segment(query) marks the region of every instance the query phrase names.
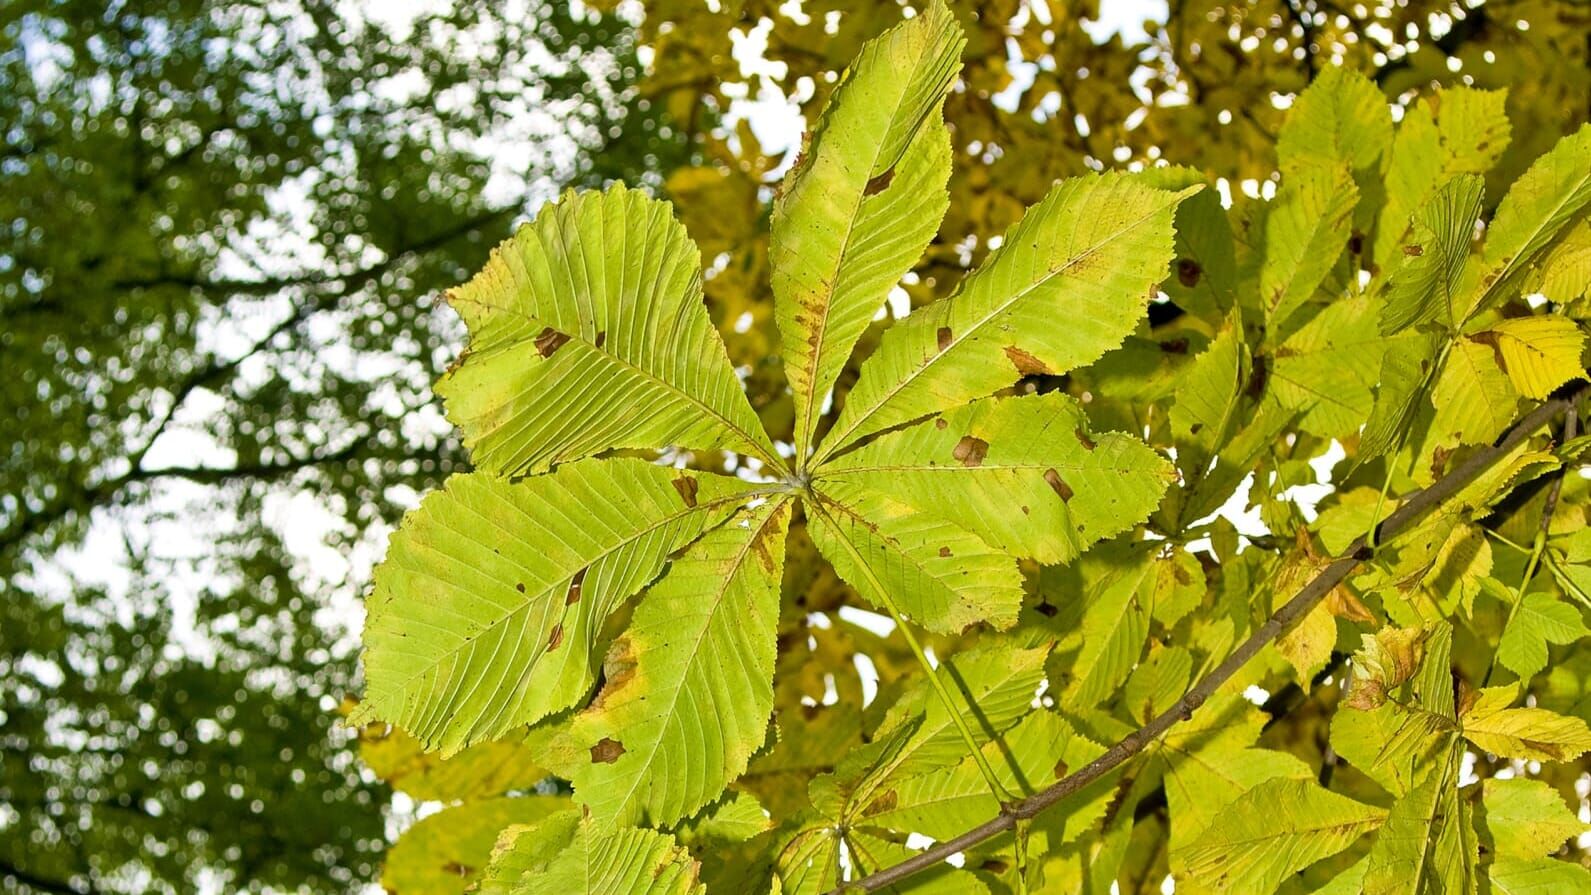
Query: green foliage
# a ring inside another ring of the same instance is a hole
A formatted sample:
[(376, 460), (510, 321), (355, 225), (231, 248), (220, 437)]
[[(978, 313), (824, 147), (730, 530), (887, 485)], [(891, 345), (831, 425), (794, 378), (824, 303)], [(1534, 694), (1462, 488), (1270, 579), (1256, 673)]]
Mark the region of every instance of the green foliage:
[[(452, 296), (470, 328), (470, 348), (440, 386), (481, 467), (424, 500), (394, 536), (369, 603), (361, 723), (394, 723), (454, 763), (495, 741), (517, 744), (582, 809), (505, 831), (483, 879), (483, 891), (833, 891), (913, 858), (917, 835), (944, 842), (1003, 815), (1006, 822), (961, 844), (962, 860), (887, 883), (888, 892), (1154, 892), (1168, 874), (1190, 892), (1546, 891), (1580, 872), (1552, 855), (1584, 830), (1561, 803), (1591, 746), (1580, 673), (1540, 674), (1583, 638), (1586, 501), (1578, 448), (1528, 427), (1491, 446), (1522, 412), (1584, 375), (1584, 318), (1574, 285), (1591, 127), (1568, 134), (1488, 205), (1487, 183), (1509, 129), (1496, 94), (1454, 87), (1395, 120), (1382, 89), (1350, 68), (1330, 67), (1296, 98), (1276, 140), (1277, 191), (1214, 198), (1201, 172), (1164, 167), (1059, 180), (955, 286), (896, 321), (879, 312), (946, 214), (944, 128), (965, 32), (948, 8), (935, 3), (857, 48), (772, 205), (766, 259), (790, 414), (740, 395), (763, 382), (755, 361), (736, 367), (697, 301), (725, 298), (721, 255), (704, 287), (686, 225), (625, 187), (564, 195)], [(1225, 505), (1243, 488), (1266, 533), (1237, 530)], [(1523, 290), (1548, 282), (1571, 301), (1542, 305)], [(863, 606), (888, 618), (878, 634), (850, 622)]]

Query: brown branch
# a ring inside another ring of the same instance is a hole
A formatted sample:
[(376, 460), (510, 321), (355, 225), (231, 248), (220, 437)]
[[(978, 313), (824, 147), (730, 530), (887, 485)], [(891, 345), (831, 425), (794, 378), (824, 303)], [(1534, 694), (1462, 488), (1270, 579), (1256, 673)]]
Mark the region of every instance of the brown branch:
[[(1091, 763), (1036, 794), (1004, 806), (998, 816), (958, 836), (938, 844), (898, 864), (832, 890), (828, 895), (878, 891), (1015, 827), (1018, 821), (1030, 819), (1124, 764), (1179, 721), (1187, 719), (1238, 670), (1307, 613), (1373, 553), (1362, 535), (1319, 573), (1220, 664), (1185, 693), (1174, 706), (1124, 738)], [(1591, 394), (1589, 386), (1568, 397), (1548, 401), (1524, 417), (1495, 444), (1475, 452), (1450, 474), (1411, 496), (1376, 528), (1378, 544), (1408, 528), (1411, 523), (1464, 488), (1554, 417)]]

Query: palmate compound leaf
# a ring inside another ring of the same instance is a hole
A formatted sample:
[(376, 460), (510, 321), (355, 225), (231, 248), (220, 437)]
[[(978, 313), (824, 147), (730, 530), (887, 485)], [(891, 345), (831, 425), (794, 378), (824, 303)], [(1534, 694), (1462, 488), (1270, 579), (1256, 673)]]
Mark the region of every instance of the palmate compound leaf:
[(1545, 593), (1534, 592), (1525, 595), (1514, 609), (1500, 640), (1497, 653), (1498, 661), (1515, 673), (1523, 681), (1528, 681), (1548, 665), (1548, 644), (1572, 644), (1591, 633), (1586, 627), (1580, 610)]
[(1144, 317), (1151, 290), (1163, 279), (1173, 253), (1172, 221), (1177, 204), (1201, 187), (1174, 192), (1158, 190), (1129, 175), (1109, 174), (1061, 181), (1004, 236), (1000, 247), (949, 296), (918, 310), (886, 331), (877, 350), (864, 362), (860, 376), (816, 455), (819, 463), (867, 436), (988, 395), (1028, 375), (1063, 373), (1090, 362), (1120, 343)]
[(797, 462), (805, 459), (825, 400), (857, 342), (892, 287), (915, 264), (936, 233), (948, 205), (947, 183), (951, 165), (949, 136), (940, 119), (939, 107), (958, 71), (964, 39), (949, 10), (935, 2), (921, 15), (903, 22), (867, 44), (833, 92), (796, 167), (789, 174), (773, 212), (769, 253), (784, 367), (794, 395)]
[(666, 204), (619, 185), (604, 192), (567, 193), (497, 249), (481, 272), (447, 296), (469, 326), (471, 343), (460, 361), (435, 386), (479, 470), (512, 476), (544, 471), (553, 465), (617, 448), (725, 448), (769, 459), (777, 456), (738, 381), (702, 300), (701, 257)]
[(1272, 893), (1289, 875), (1348, 847), (1363, 834), (1379, 827), (1388, 812), (1324, 789), (1311, 780), (1278, 777), (1264, 781), (1238, 798), (1226, 815), (1211, 825), (1182, 855), (1187, 874), (1197, 882), (1218, 891), (1240, 893)]
[(364, 633), (367, 693), (349, 722), (385, 721), (398, 725), (429, 747), (450, 753), (567, 708), (587, 694), (595, 678), (593, 647), (602, 621), (621, 602), (655, 579), (671, 554), (723, 519), (757, 486), (729, 478), (667, 468), (632, 459), (588, 460), (560, 467), (556, 472), (512, 484), (482, 473), (455, 476), (411, 513), (392, 537), (386, 559), (378, 568)]
[(1070, 561), (1095, 541), (1117, 534), (1146, 517), (1154, 509), (1174, 475), (1169, 463), (1141, 441), (1121, 433), (1092, 434), (1081, 406), (1068, 396), (1054, 392), (1038, 395), (976, 401), (899, 431), (888, 433), (824, 466), (815, 486), (821, 490), (831, 482), (850, 483), (892, 495), (919, 512), (938, 514), (1005, 552), (1050, 564)]
[(517, 825), (505, 829), (498, 840), (478, 890), (481, 895), (700, 895), (706, 890), (698, 878), (699, 864), (667, 834), (643, 828), (606, 826), (572, 811), (551, 816), (535, 825)]
[(706, 534), (673, 563), (666, 578), (642, 596), (628, 628), (609, 652), (604, 687), (590, 708), (575, 718), (572, 735), (591, 758), (576, 764), (573, 782), (577, 796), (596, 820), (659, 825), (672, 823), (713, 801), (745, 768), (752, 753), (764, 743), (773, 700), (772, 680), (786, 529), (791, 511), (791, 501), (777, 498)]

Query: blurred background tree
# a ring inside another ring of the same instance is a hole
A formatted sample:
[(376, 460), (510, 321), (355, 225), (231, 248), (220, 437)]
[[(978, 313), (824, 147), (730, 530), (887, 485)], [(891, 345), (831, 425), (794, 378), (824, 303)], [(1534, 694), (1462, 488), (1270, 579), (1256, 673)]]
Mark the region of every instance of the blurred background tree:
[(367, 882), (386, 839), (386, 790), (363, 778), (333, 712), (354, 674), (351, 631), (375, 533), (463, 459), (431, 406), (430, 383), (450, 358), (456, 322), (436, 310), (435, 294), (475, 270), (512, 225), (559, 188), (673, 168), (680, 145), (631, 86), (639, 74), (631, 24), (557, 2), (455, 2), (422, 14), (393, 15), (384, 3), (15, 0), (0, 8), (0, 415), (7, 436), (0, 450), (0, 881), (8, 892), (347, 891)]
[[(381, 813), (388, 791), (366, 781), (333, 722), (336, 700), (353, 686), (351, 622), (386, 525), (464, 459), (428, 390), (459, 345), (456, 322), (431, 299), (478, 268), (488, 249), (560, 187), (624, 178), (675, 198), (707, 264), (707, 302), (771, 432), (791, 427), (767, 277), (767, 208), (799, 135), (861, 43), (920, 3), (756, 0), (542, 3), (436, 2), (439, 13), (391, 16), (383, 3), (87, 3), (11, 0), (0, 20), (0, 318), (0, 410), (8, 431), (0, 472), (0, 878), (48, 892), (238, 889), (343, 890), (375, 877), (374, 857), (394, 830)], [(1109, 167), (1186, 164), (1217, 178), (1228, 202), (1259, 204), (1275, 192), (1275, 133), (1292, 98), (1320, 69), (1337, 63), (1370, 73), (1400, 110), (1435, 83), (1505, 89), (1513, 133), (1496, 175), (1506, 179), (1591, 113), (1591, 6), (1547, 1), (1370, 3), (1281, 0), (1121, 2), (953, 1), (969, 37), (963, 81), (946, 106), (956, 151), (950, 216), (890, 311), (943, 294), (1056, 178)], [(887, 687), (904, 652), (832, 614), (844, 587), (811, 558), (796, 527), (788, 573), (779, 705), (818, 706), (828, 685), (851, 691), (863, 683), (801, 672), (867, 655)], [(1219, 324), (1221, 306), (1184, 270), (1115, 369), (1145, 377)], [(862, 721), (833, 711), (788, 711), (785, 741), (859, 742)], [(771, 781), (803, 759), (780, 748), (761, 762)]]

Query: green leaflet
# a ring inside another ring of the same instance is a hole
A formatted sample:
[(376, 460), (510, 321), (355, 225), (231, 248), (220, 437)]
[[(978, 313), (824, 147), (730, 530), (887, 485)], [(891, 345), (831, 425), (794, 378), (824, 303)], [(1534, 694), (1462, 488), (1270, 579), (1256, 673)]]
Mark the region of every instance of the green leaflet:
[(1543, 858), (1528, 860), (1510, 857), (1502, 857), (1492, 864), (1487, 872), (1493, 895), (1558, 895), (1591, 890), (1591, 870), (1565, 861)]
[(1564, 645), (1573, 643), (1590, 634), (1578, 609), (1547, 594), (1538, 592), (1525, 595), (1513, 613), (1502, 635), (1497, 654), (1498, 661), (1515, 673), (1523, 681), (1527, 681), (1546, 667), (1548, 659), (1548, 643)]
[(1178, 453), (1178, 465), (1188, 480), (1202, 476), (1212, 455), (1226, 442), (1240, 406), (1243, 389), (1250, 371), (1250, 352), (1243, 340), (1241, 316), (1234, 313), (1206, 349), (1197, 356), (1181, 379), (1169, 416)]
[(1128, 677), (1143, 651), (1153, 607), (1140, 590), (1151, 565), (1146, 558), (1104, 578), (1089, 594), (1082, 622), (1082, 649), (1058, 682), (1063, 688), (1059, 698), (1063, 707), (1073, 711), (1085, 710), (1106, 700)]
[[(1028, 374), (1065, 372), (1092, 361), (1119, 344), (1144, 315), (1149, 291), (1162, 279), (1172, 256), (1172, 219), (1176, 206), (1199, 187), (1173, 193), (1150, 188), (1127, 176), (1110, 175), (1062, 180), (1005, 235), (1002, 243), (952, 296), (918, 310), (886, 331), (877, 350), (866, 362), (817, 458), (819, 463), (860, 438), (993, 393)], [(1066, 317), (1068, 326), (1054, 326), (1058, 314)]]
[(1461, 798), (1456, 783), (1463, 752), (1457, 745), (1446, 750), (1443, 760), (1427, 772), (1424, 782), (1394, 803), (1371, 848), (1363, 881), (1363, 895), (1420, 895), (1427, 892), (1466, 893), (1476, 892), (1475, 877), (1479, 858), (1468, 803)]
[(383, 720), (402, 727), (427, 746), (450, 753), (575, 704), (595, 681), (592, 651), (601, 623), (619, 602), (640, 590), (661, 572), (668, 555), (729, 514), (754, 487), (743, 482), (625, 459), (581, 462), (511, 485), (482, 473), (454, 476), (443, 490), (429, 495), (394, 535), (376, 577), (364, 634), (367, 693), (349, 723)]
[(1265, 248), (1259, 288), (1268, 323), (1268, 334), (1277, 338), (1295, 327), (1294, 315), (1312, 298), (1348, 246), (1358, 192), (1347, 170), (1338, 166), (1311, 165), (1288, 172), (1275, 202), (1265, 216)]
[(1475, 234), (1475, 223), (1481, 212), (1484, 181), (1477, 175), (1460, 175), (1447, 182), (1416, 213), (1396, 256), (1402, 263), (1388, 259), (1387, 264), (1397, 264), (1388, 280), (1380, 329), (1383, 334), (1391, 334), (1414, 325), (1436, 320), (1449, 332), (1456, 332), (1463, 322), (1460, 293), (1461, 279)]
[(591, 708), (576, 717), (572, 734), (591, 758), (576, 765), (573, 782), (578, 797), (597, 820), (656, 825), (672, 823), (713, 801), (745, 768), (752, 752), (763, 744), (773, 700), (771, 683), (789, 501), (776, 499), (705, 535), (673, 563), (668, 576), (643, 596), (625, 633), (615, 643), (605, 670), (605, 684)]
[(1542, 156), (1512, 185), (1491, 222), (1476, 274), (1476, 282), (1465, 308), (1464, 320), (1512, 295), (1532, 264), (1543, 255), (1591, 203), (1591, 125), (1584, 125), (1576, 132), (1561, 139), (1551, 151)]
[(1371, 412), (1360, 435), (1359, 449), (1361, 460), (1366, 462), (1394, 451), (1410, 429), (1416, 416), (1429, 402), (1422, 400), (1430, 393), (1428, 374), (1435, 361), (1430, 345), (1416, 339), (1406, 339), (1389, 346), (1382, 358), (1382, 364)]
[(1414, 210), (1424, 204), (1443, 183), (1460, 174), (1486, 174), (1509, 146), (1512, 130), (1505, 111), (1507, 92), (1503, 90), (1480, 90), (1463, 86), (1446, 87), (1412, 105), (1397, 129), (1386, 179), (1385, 204), (1379, 217), (1373, 257), (1383, 264), (1396, 249)]
[(841, 481), (830, 481), (807, 503), (809, 532), (818, 549), (845, 581), (873, 605), (885, 608), (894, 605), (915, 623), (942, 633), (956, 632), (981, 621), (997, 628), (1009, 627), (1015, 620), (1023, 589), (1015, 560), (953, 523), (928, 512), (919, 511), (889, 494)]
[[(952, 768), (968, 755), (947, 712), (925, 681), (903, 695), (886, 716), (873, 743), (847, 755), (830, 775), (817, 778), (810, 789), (814, 806), (835, 819), (850, 818), (877, 802), (875, 795), (888, 786), (930, 772)], [(1043, 679), (1047, 649), (1019, 649), (1006, 646), (976, 649), (949, 657), (936, 670), (953, 692), (960, 692), (977, 710), (973, 729), (980, 743), (990, 743), (1031, 710), (1034, 697)], [(978, 785), (988, 792), (980, 776)]]
[(892, 287), (914, 265), (935, 234), (949, 202), (945, 187), (950, 171), (950, 141), (937, 110), (959, 69), (963, 37), (948, 9), (938, 3), (868, 43), (827, 102), (801, 161), (788, 177), (772, 216), (772, 281), (786, 373), (795, 396), (797, 462), (806, 458), (823, 403), (860, 336)]
[(471, 337), (467, 352), (436, 385), (478, 468), (502, 475), (522, 475), (615, 448), (726, 448), (770, 459), (777, 456), (744, 395), (702, 301), (700, 254), (665, 204), (619, 185), (601, 193), (567, 193), (499, 248), (477, 276), (448, 295), (469, 326)]
[(831, 482), (847, 483), (894, 495), (918, 512), (937, 513), (1002, 551), (1047, 563), (1068, 562), (1097, 540), (1116, 534), (1146, 517), (1158, 503), (1172, 475), (1169, 464), (1139, 440), (1120, 433), (1091, 434), (1084, 410), (1065, 394), (1049, 393), (1035, 396), (982, 400), (946, 412), (901, 431), (888, 433), (826, 465), (815, 486), (821, 491)]
[(1168, 847), (1178, 854), (1193, 844), (1202, 833), (1218, 822), (1242, 795), (1265, 781), (1280, 778), (1309, 780), (1315, 773), (1298, 758), (1287, 753), (1251, 747), (1231, 748), (1218, 746), (1169, 755), (1169, 768), (1165, 778), (1167, 801), (1171, 814), (1171, 833)]
[(1269, 893), (1293, 873), (1348, 847), (1360, 836), (1380, 826), (1387, 812), (1328, 791), (1310, 780), (1273, 777), (1240, 796), (1223, 819), (1210, 827), (1180, 855), (1189, 877), (1215, 890), (1243, 893)]
[(385, 891), (399, 895), (461, 895), (482, 875), (499, 834), (510, 825), (533, 823), (568, 808), (567, 798), (534, 796), (490, 799), (454, 806), (420, 820), (406, 831), (388, 853), (381, 875), (381, 883)]
[(1384, 354), (1398, 345), (1400, 336), (1390, 339), (1379, 334), (1375, 307), (1368, 296), (1337, 300), (1288, 337), (1276, 351), (1268, 396), (1286, 410), (1303, 413), (1297, 425), (1305, 431), (1325, 437), (1340, 437), (1354, 431), (1367, 419), (1374, 405), (1373, 392)]
[[(941, 840), (953, 837), (977, 820), (995, 816), (1000, 808), (970, 756), (953, 767), (902, 779), (885, 788), (880, 788), (861, 809), (857, 823), (904, 832), (916, 832)], [(986, 744), (984, 750), (1004, 786), (1013, 793), (1028, 794), (1055, 782), (1063, 772), (1082, 767), (1103, 752), (1103, 748), (1077, 733), (1059, 714), (1040, 710), (1029, 715), (997, 741)], [(1096, 799), (1095, 813), (1103, 811), (1106, 799)], [(1085, 825), (1096, 818), (1082, 819)]]
[(706, 889), (697, 879), (697, 862), (667, 834), (639, 828), (604, 828), (571, 812), (549, 818), (535, 827), (511, 827), (500, 839), (480, 890), (483, 895), (682, 895), (702, 895)]
[(1507, 857), (1529, 859), (1545, 857), (1557, 851), (1567, 840), (1581, 835), (1589, 829), (1567, 807), (1562, 796), (1543, 781), (1523, 778), (1485, 780), (1482, 786), (1482, 810), (1476, 814), (1481, 839), (1491, 853)]
[(1296, 99), (1278, 136), (1276, 150), (1283, 173), (1312, 165), (1341, 166), (1352, 172), (1356, 179), (1376, 176), (1393, 141), (1392, 122), (1387, 99), (1376, 84), (1359, 72), (1339, 66), (1331, 66), (1323, 69)]

